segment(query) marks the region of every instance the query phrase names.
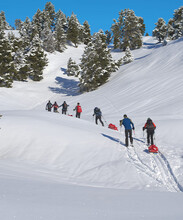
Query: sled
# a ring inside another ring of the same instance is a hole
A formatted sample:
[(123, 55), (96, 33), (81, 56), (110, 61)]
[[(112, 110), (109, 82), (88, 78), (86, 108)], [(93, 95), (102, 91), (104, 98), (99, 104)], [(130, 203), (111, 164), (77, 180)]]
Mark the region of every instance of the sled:
[(69, 114), (67, 115), (73, 117), (73, 115)]
[(158, 153), (158, 147), (155, 145), (150, 145), (148, 148), (149, 152), (152, 153)]
[(108, 126), (108, 128), (115, 130), (119, 131), (118, 130), (118, 128), (113, 124), (111, 122)]

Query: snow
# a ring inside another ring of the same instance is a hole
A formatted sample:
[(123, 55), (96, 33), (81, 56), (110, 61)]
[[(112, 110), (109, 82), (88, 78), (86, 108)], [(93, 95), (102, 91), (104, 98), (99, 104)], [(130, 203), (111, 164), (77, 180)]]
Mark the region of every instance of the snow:
[[(182, 75), (183, 63), (182, 59), (183, 43), (183, 37), (175, 41), (171, 41), (165, 46), (160, 45), (151, 37), (144, 37), (143, 48), (132, 51), (134, 62), (122, 66), (117, 72), (112, 74), (109, 82), (92, 92), (80, 94), (78, 88), (78, 80), (74, 77), (68, 77), (65, 71), (70, 57), (79, 64), (85, 45), (80, 45), (76, 48), (69, 46), (64, 53), (47, 54), (50, 62), (44, 73), (44, 79), (40, 82), (14, 82), (12, 89), (0, 88), (0, 112), (3, 116), (0, 120), (0, 138), (1, 142), (0, 151), (0, 217), (4, 220), (16, 219), (21, 220), (43, 219), (47, 220), (70, 219), (92, 219), (99, 220), (126, 219), (130, 220), (153, 219), (174, 219), (178, 220), (183, 218), (182, 202), (183, 180), (183, 147), (181, 143), (182, 139), (183, 107), (183, 80)], [(161, 153), (156, 155), (147, 153), (147, 148), (145, 144), (146, 135), (142, 130), (148, 116), (152, 118), (157, 127), (155, 135), (155, 142)], [(119, 122), (124, 114), (128, 115), (135, 124), (134, 143), (134, 148), (127, 149), (124, 145), (124, 130), (119, 127)], [(69, 104), (68, 112), (72, 117), (58, 113), (44, 111), (48, 100), (55, 101), (60, 105), (65, 101)], [(92, 114), (95, 106), (100, 107), (104, 117), (105, 127), (95, 125)], [(81, 119), (76, 118), (73, 111), (78, 101), (82, 107)], [(117, 60), (124, 56), (124, 52), (112, 51), (113, 58)], [(112, 123), (118, 126), (119, 131), (114, 131), (107, 128), (108, 123)]]

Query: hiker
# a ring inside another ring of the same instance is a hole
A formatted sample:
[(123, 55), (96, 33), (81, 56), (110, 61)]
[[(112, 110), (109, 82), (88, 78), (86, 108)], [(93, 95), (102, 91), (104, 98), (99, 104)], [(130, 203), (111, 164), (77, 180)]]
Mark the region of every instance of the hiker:
[(132, 132), (132, 128), (133, 130), (135, 129), (134, 126), (133, 121), (132, 123), (131, 119), (128, 118), (126, 114), (123, 116), (125, 118), (122, 120), (120, 120), (120, 126), (121, 126), (123, 125), (125, 129), (125, 144), (127, 148), (129, 144), (128, 143), (128, 135), (130, 139), (131, 146), (133, 146), (133, 141)]
[(50, 101), (50, 99), (46, 105), (46, 110), (50, 111), (51, 113), (52, 103)]
[(154, 133), (155, 128), (156, 130), (156, 126), (153, 122), (152, 119), (148, 118), (146, 123), (145, 124), (143, 128), (143, 132), (146, 128), (147, 132), (147, 145), (150, 145), (150, 141), (152, 146), (153, 145), (154, 145), (153, 139)]
[(76, 111), (76, 118), (80, 118), (81, 113), (82, 111), (82, 107), (81, 109), (80, 103), (77, 103), (77, 105), (74, 110), (73, 108), (73, 111)]
[(101, 118), (102, 117), (102, 113), (100, 109), (97, 107), (96, 108), (95, 106), (94, 111), (93, 117), (95, 115), (96, 116), (95, 121), (97, 125), (98, 123), (98, 119), (101, 123), (103, 127), (104, 125), (104, 124)]
[(65, 114), (66, 116), (68, 106), (69, 106), (66, 102), (65, 100), (62, 105), (58, 107), (62, 107), (62, 114)]
[(59, 107), (56, 101), (55, 101), (53, 105), (52, 104), (53, 110), (53, 111), (58, 113), (58, 109)]

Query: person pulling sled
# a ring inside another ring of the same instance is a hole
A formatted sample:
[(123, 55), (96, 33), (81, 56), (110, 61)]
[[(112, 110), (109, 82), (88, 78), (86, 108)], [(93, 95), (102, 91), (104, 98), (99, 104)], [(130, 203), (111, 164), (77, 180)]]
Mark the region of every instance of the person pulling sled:
[(101, 123), (103, 127), (104, 125), (104, 124), (101, 118), (102, 117), (102, 113), (100, 109), (97, 107), (94, 108), (94, 112), (93, 117), (95, 114), (95, 123), (98, 124), (98, 119)]
[(123, 125), (125, 129), (125, 144), (127, 148), (129, 144), (128, 141), (128, 136), (130, 139), (131, 146), (133, 146), (133, 140), (132, 133), (132, 129), (134, 130), (135, 128), (133, 123), (131, 119), (128, 118), (126, 114), (123, 116), (125, 118), (122, 120), (120, 120), (120, 126), (121, 126)]
[(75, 111), (76, 111), (76, 118), (80, 118), (81, 113), (82, 111), (82, 107), (81, 109), (80, 103), (77, 103), (77, 106), (72, 110)]
[(154, 145), (153, 136), (154, 136), (154, 132), (156, 128), (156, 126), (152, 120), (153, 119), (148, 118), (143, 128), (143, 132), (145, 129), (147, 132), (147, 143), (148, 147), (150, 145)]

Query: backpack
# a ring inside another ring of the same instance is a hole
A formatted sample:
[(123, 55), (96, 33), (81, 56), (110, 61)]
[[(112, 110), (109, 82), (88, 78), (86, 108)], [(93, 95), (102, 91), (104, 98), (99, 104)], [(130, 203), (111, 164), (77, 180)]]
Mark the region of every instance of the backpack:
[(81, 106), (77, 106), (77, 112), (80, 113), (82, 112), (82, 110)]
[(47, 105), (48, 108), (50, 109), (52, 106), (51, 102), (48, 102)]
[(101, 116), (102, 114), (99, 108), (95, 107), (94, 112), (97, 116)]
[(154, 130), (155, 128), (153, 123), (152, 120), (148, 120), (146, 126), (147, 130)]

